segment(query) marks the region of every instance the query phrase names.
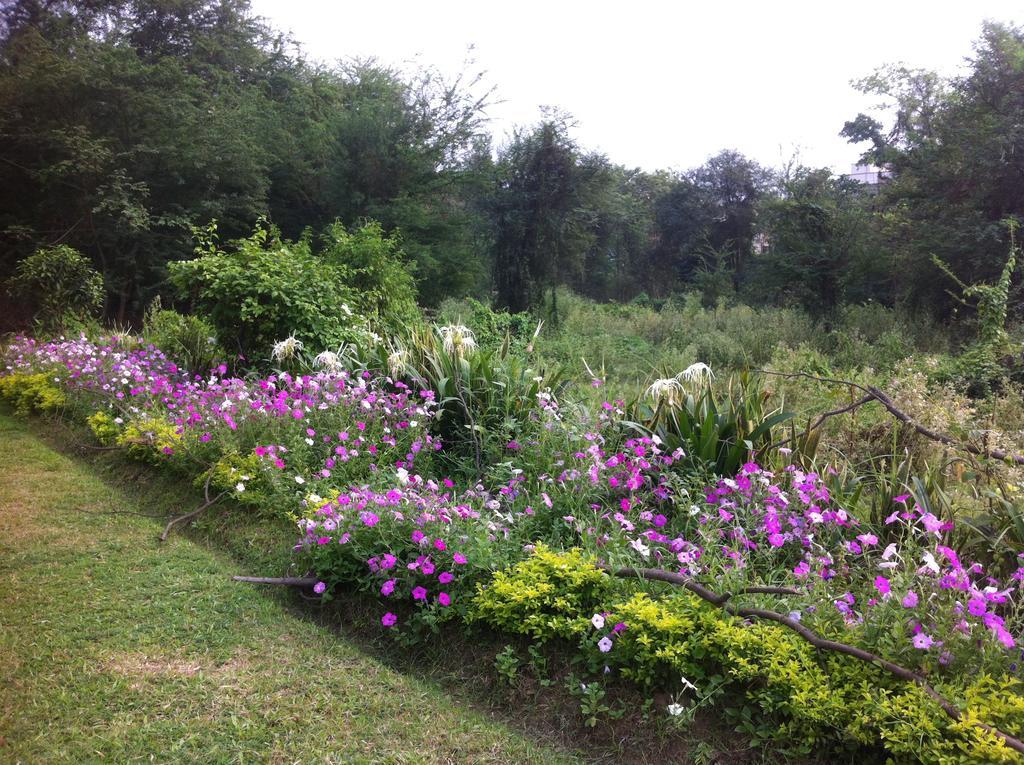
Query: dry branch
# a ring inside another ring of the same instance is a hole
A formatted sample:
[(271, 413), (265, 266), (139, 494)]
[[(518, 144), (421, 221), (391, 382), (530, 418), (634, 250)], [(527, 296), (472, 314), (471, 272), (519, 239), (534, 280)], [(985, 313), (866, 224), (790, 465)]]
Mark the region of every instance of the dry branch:
[(190, 512), (171, 519), (167, 524), (159, 539), (161, 542), (165, 542), (169, 536), (171, 529), (176, 525), (182, 522), (192, 519), (220, 500), (224, 496), (229, 492), (224, 491), (211, 500), (209, 494), (209, 486), (212, 475), (208, 475), (204, 487), (204, 491), (205, 501), (203, 505)]
[[(851, 381), (816, 376), (808, 373), (785, 373), (768, 370), (755, 370), (761, 374), (790, 378), (804, 378), (827, 383), (847, 386), (864, 391), (867, 395), (845, 407), (823, 413), (804, 433), (811, 432), (829, 417), (848, 412), (872, 401), (877, 401), (895, 418), (909, 426), (919, 434), (931, 440), (980, 456), (1014, 463), (1018, 465), (1024, 465), (1024, 456), (1010, 453), (1000, 449), (984, 449), (968, 442), (963, 442), (948, 435), (936, 432), (918, 423), (908, 414), (899, 408), (887, 394), (874, 386), (864, 386)], [(768, 448), (776, 447), (794, 440), (790, 438), (773, 444)]]
[(233, 581), (284, 586), (305, 587), (312, 587), (320, 581), (316, 578), (306, 577), (264, 577), (232, 576)]
[[(963, 716), (959, 708), (933, 688), (923, 676), (861, 648), (821, 637), (798, 621), (784, 614), (766, 609), (740, 607), (729, 604), (732, 593), (716, 593), (681, 574), (659, 569), (614, 568), (604, 565), (597, 566), (615, 577), (628, 578), (635, 577), (652, 581), (659, 581), (686, 588), (704, 600), (737, 617), (762, 619), (778, 623), (793, 631), (816, 648), (844, 654), (878, 666), (896, 677), (919, 685), (925, 693), (935, 700), (947, 715), (958, 722)], [(1000, 730), (979, 721), (971, 721), (974, 725), (998, 737), (1009, 747), (1024, 755), (1024, 742)], [(790, 588), (747, 588), (747, 593), (757, 589), (773, 590), (778, 589), (786, 590)]]

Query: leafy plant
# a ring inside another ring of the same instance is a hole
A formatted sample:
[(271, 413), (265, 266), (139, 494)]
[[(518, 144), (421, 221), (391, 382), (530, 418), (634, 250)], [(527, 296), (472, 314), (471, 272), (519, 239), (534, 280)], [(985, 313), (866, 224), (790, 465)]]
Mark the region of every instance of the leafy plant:
[(35, 320), (41, 332), (57, 332), (76, 327), (98, 316), (103, 306), (104, 286), (102, 277), (81, 253), (65, 245), (41, 248), (18, 264), (8, 283), (8, 288), (13, 295), (33, 306)]
[(764, 453), (774, 442), (775, 428), (791, 419), (794, 415), (779, 408), (768, 408), (769, 395), (761, 389), (758, 380), (745, 372), (728, 380), (723, 393), (717, 393), (709, 378), (681, 381), (677, 378), (664, 378), (655, 382), (647, 391), (647, 396), (638, 398), (629, 406), (630, 420), (626, 425), (636, 431), (652, 437), (657, 436), (670, 453), (680, 448), (683, 452), (682, 464), (692, 466), (708, 467), (719, 475), (734, 475), (743, 464)]
[(168, 353), (192, 373), (205, 374), (226, 357), (218, 343), (214, 326), (202, 316), (182, 314), (172, 310), (163, 308), (158, 296), (150, 306), (144, 318), (143, 335), (147, 341)]

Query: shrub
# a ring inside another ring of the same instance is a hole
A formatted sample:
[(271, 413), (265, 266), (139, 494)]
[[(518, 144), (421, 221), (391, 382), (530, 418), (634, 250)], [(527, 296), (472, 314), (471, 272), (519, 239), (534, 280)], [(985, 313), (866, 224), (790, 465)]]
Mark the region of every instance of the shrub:
[(198, 374), (205, 374), (225, 358), (225, 353), (217, 343), (215, 327), (201, 316), (181, 314), (173, 310), (162, 308), (158, 297), (147, 311), (144, 320), (143, 335), (145, 340), (160, 348), (177, 360), (185, 369)]
[(63, 389), (56, 385), (50, 375), (43, 373), (31, 374), (16, 373), (0, 377), (0, 397), (11, 403), (16, 414), (24, 416), (34, 412), (50, 412), (59, 410), (65, 406), (67, 399)]
[(33, 305), (35, 320), (43, 332), (57, 332), (67, 328), (76, 329), (98, 316), (103, 306), (104, 288), (102, 277), (82, 254), (68, 246), (60, 245), (55, 247), (41, 248), (18, 264), (8, 286), (13, 295)]
[(329, 227), (324, 236), (325, 250), (315, 255), (308, 240), (293, 242), (282, 240), (274, 229), (259, 226), (251, 237), (233, 242), (230, 251), (217, 247), (213, 228), (200, 233), (196, 259), (170, 264), (170, 280), (215, 326), (220, 340), (251, 359), (266, 358), (274, 342), (291, 335), (318, 352), (365, 339), (371, 326), (387, 332), (416, 319), (412, 279), (403, 269), (396, 240), (384, 237), (378, 224), (368, 223), (351, 234), (338, 224)]

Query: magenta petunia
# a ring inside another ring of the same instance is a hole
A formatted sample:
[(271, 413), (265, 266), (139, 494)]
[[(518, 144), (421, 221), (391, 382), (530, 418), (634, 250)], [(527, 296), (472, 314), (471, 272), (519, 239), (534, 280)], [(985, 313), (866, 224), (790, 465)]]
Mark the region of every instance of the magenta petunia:
[(386, 627), (390, 627), (394, 626), (397, 622), (397, 617), (394, 613), (388, 612), (381, 617), (381, 621), (382, 625)]

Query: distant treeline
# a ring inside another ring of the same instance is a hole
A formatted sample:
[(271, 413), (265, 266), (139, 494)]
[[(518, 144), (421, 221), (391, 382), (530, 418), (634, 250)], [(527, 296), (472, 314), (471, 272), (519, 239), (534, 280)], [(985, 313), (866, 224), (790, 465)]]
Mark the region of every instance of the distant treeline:
[(794, 163), (782, 169), (766, 169), (735, 151), (723, 151), (689, 172), (629, 170), (573, 141), (571, 119), (554, 111), (495, 147), (486, 128), (490, 93), (478, 75), (447, 79), (430, 69), (408, 72), (357, 59), (332, 67), (307, 60), (298, 45), (252, 14), (247, 0), (13, 0), (0, 13), (0, 279), (6, 278), (19, 260), (42, 245), (67, 244), (87, 254), (104, 276), (108, 319), (135, 320), (156, 295), (168, 292), (166, 264), (193, 256), (193, 229), (216, 221), (223, 240), (247, 235), (264, 216), (288, 238), (302, 239), (338, 220), (350, 225), (372, 218), (399, 235), (425, 306), (448, 297), (474, 295), (515, 310), (550, 306), (559, 284), (599, 300), (629, 300), (697, 289), (709, 305), (724, 299), (799, 306), (821, 315), (844, 303), (881, 302), (952, 316), (956, 283), (932, 262), (935, 255), (965, 284), (998, 278), (1007, 253), (1008, 218), (1024, 218), (1024, 30), (995, 23), (985, 25), (964, 75), (947, 80), (922, 70), (885, 67), (859, 84), (895, 106), (892, 126), (860, 114), (839, 129), (885, 172), (877, 193), (853, 180)]

